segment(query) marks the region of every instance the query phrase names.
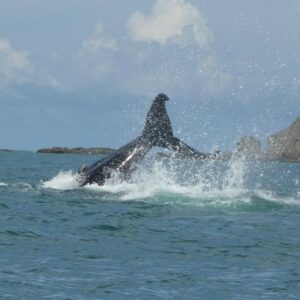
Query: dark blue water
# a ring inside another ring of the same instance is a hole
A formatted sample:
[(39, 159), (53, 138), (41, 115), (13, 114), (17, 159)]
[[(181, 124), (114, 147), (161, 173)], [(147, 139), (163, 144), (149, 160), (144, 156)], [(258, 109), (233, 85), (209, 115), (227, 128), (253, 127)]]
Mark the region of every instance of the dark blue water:
[(0, 299), (300, 299), (300, 164), (247, 162), (238, 159), (230, 162), (212, 162), (156, 161), (151, 157), (129, 183), (121, 183), (116, 177), (104, 187), (77, 188), (75, 175), (66, 170), (75, 170), (83, 163), (90, 163), (96, 160), (96, 156), (38, 154), (27, 152), (0, 153)]

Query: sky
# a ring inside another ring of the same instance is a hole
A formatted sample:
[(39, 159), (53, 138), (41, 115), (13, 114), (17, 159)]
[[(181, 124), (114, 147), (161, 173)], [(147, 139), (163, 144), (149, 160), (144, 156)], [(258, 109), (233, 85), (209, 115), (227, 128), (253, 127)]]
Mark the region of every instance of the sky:
[(289, 126), (300, 113), (300, 0), (263, 0), (125, 0), (0, 0), (0, 148), (31, 150), (49, 146), (118, 147), (138, 135), (142, 130), (146, 114), (153, 99), (160, 92), (166, 93), (171, 99), (167, 104), (175, 135), (202, 151), (221, 150), (232, 150), (241, 136), (253, 135), (260, 139), (265, 147), (268, 136)]

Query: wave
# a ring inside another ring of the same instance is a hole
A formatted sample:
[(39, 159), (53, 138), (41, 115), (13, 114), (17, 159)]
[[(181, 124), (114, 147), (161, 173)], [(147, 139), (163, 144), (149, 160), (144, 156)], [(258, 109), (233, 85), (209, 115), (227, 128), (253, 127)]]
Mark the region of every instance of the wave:
[(25, 191), (35, 190), (35, 185), (33, 185), (29, 183), (24, 182), (16, 183), (11, 183), (7, 184), (7, 183), (0, 182), (0, 187), (4, 187), (8, 189), (11, 189), (21, 191)]
[(296, 197), (288, 197), (286, 196), (284, 197), (276, 195), (275, 193), (271, 191), (261, 190), (255, 190), (252, 195), (260, 199), (281, 205), (285, 205), (300, 206), (300, 198), (298, 194)]
[(147, 201), (159, 203), (189, 205), (204, 207), (214, 207), (250, 209), (264, 209), (293, 206), (300, 207), (300, 198), (278, 196), (277, 194), (272, 191), (263, 190), (235, 189), (237, 190), (228, 189), (220, 190), (216, 189), (208, 190), (202, 190), (200, 186), (184, 186), (176, 184), (145, 185), (141, 184), (136, 184), (123, 182), (118, 184), (108, 184), (101, 186), (94, 184), (85, 187), (84, 188), (97, 193), (100, 195), (106, 195), (105, 198), (109, 199), (113, 199), (121, 201), (132, 201), (136, 200), (141, 201)]
[(190, 166), (171, 163), (166, 165), (163, 161), (156, 161), (150, 165), (144, 165), (135, 172), (129, 181), (122, 181), (117, 173), (102, 186), (95, 184), (91, 184), (81, 188), (79, 185), (78, 174), (72, 171), (61, 171), (53, 178), (42, 183), (42, 188), (58, 190), (68, 190), (81, 189), (98, 194), (100, 199), (105, 199), (123, 201), (154, 201), (162, 203), (182, 204), (202, 206), (235, 207), (264, 207), (280, 205), (283, 206), (300, 206), (300, 200), (298, 196), (294, 197), (286, 197), (278, 196), (275, 191), (270, 191), (259, 188), (252, 188), (246, 187), (245, 180), (245, 175), (247, 171), (247, 166), (244, 160), (240, 158), (231, 160), (225, 167), (216, 166), (214, 162), (209, 162)]

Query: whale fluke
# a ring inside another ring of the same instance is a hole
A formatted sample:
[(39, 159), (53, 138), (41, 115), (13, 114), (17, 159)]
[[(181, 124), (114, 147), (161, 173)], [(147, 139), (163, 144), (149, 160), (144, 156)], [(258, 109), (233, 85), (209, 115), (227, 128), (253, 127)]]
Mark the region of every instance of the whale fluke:
[(107, 156), (88, 167), (81, 168), (80, 174), (81, 182), (81, 186), (93, 183), (104, 184), (106, 179), (110, 178), (113, 171), (118, 171), (126, 178), (128, 178), (138, 163), (138, 162), (142, 160), (151, 148), (156, 146), (166, 148), (176, 152), (181, 155), (188, 156), (201, 159), (209, 157), (209, 154), (202, 153), (189, 146), (174, 136), (170, 120), (166, 109), (165, 102), (169, 100), (168, 96), (164, 94), (159, 94), (154, 100), (147, 115), (145, 125), (141, 135), (136, 138)]

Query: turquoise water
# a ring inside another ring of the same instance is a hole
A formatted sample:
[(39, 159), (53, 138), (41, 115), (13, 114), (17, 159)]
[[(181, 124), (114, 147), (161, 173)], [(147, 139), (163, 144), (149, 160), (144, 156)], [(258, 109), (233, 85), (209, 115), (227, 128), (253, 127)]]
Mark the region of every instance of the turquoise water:
[(128, 183), (120, 182), (117, 175), (104, 187), (93, 186), (78, 188), (75, 175), (71, 170), (76, 170), (81, 164), (94, 162), (98, 156), (37, 154), (29, 152), (0, 153), (0, 299), (299, 299), (300, 291), (300, 164), (261, 162), (246, 162), (239, 157), (228, 162), (160, 161), (150, 157)]

